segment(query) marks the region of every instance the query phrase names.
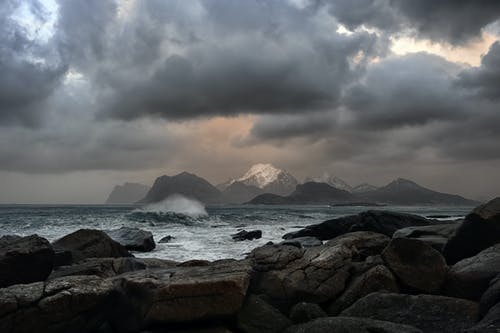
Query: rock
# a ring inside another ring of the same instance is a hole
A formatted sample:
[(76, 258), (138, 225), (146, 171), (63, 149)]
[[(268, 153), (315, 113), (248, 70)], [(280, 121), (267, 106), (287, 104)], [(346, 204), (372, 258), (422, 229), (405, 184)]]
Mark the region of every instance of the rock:
[(5, 236), (0, 239), (0, 288), (16, 284), (24, 284), (38, 281), (42, 281), (46, 279), (52, 271), (54, 259), (54, 252), (49, 242), (45, 239), (36, 235), (26, 236), (28, 237), (10, 236)]
[(251, 267), (244, 261), (219, 262), (208, 266), (190, 267), (178, 267), (167, 269), (144, 270), (126, 273), (114, 278), (115, 284), (128, 296), (130, 303), (134, 305), (134, 313), (138, 314), (138, 319), (142, 327), (170, 323), (196, 321), (235, 315), (240, 309), (243, 304), (250, 278)]
[(330, 315), (338, 315), (343, 310), (349, 307), (359, 299), (373, 292), (389, 292), (398, 293), (399, 289), (395, 277), (388, 268), (382, 265), (377, 265), (353, 279), (342, 295), (329, 305), (327, 310)]
[(95, 331), (107, 322), (107, 318), (112, 318), (112, 312), (119, 307), (119, 303), (109, 305), (117, 301), (115, 292), (111, 282), (94, 276), (73, 276), (52, 280), (45, 284), (41, 282), (25, 285), (16, 285), (0, 290), (0, 331), (13, 333), (18, 332), (72, 332), (79, 333)]
[(128, 257), (132, 256), (125, 247), (110, 238), (107, 234), (100, 230), (84, 229), (80, 229), (53, 242), (53, 247), (58, 251), (70, 251), (74, 262), (89, 258), (124, 257)]
[(384, 333), (423, 333), (422, 331), (414, 327), (390, 322), (363, 318), (339, 317), (329, 317), (325, 318), (320, 318), (304, 324), (292, 326), (285, 331), (285, 333), (323, 333), (327, 332), (332, 333), (373, 333), (377, 332)]
[(456, 333), (473, 326), (478, 317), (478, 304), (467, 300), (433, 295), (411, 295), (384, 293), (377, 292), (368, 295), (354, 303), (353, 305), (342, 312), (340, 316), (360, 317), (381, 320), (410, 325), (420, 329), (427, 333)]
[(481, 296), (488, 288), (491, 280), (497, 276), (500, 272), (500, 243), (479, 253), (476, 256), (461, 260), (450, 268), (447, 280), (445, 286), (445, 293), (450, 296), (478, 300)]
[(316, 303), (311, 303), (302, 302), (295, 304), (292, 308), (290, 312), (290, 318), (292, 322), (297, 324), (300, 323), (304, 323), (318, 318), (327, 317), (327, 315), (323, 309)]
[(306, 248), (310, 247), (319, 246), (323, 244), (323, 242), (315, 237), (298, 237), (300, 238), (289, 239), (291, 240), (286, 240), (278, 244), (283, 245), (288, 245), (295, 246), (301, 248)]
[(425, 226), (415, 227), (409, 227), (398, 230), (394, 233), (393, 238), (408, 238), (417, 239), (426, 243), (434, 248), (440, 252), (442, 252), (444, 247), (448, 240), (453, 235), (456, 230), (460, 225), (460, 223), (457, 222), (449, 224), (442, 224)]
[(167, 243), (176, 238), (170, 235), (168, 235), (163, 237), (162, 237), (159, 242), (160, 243)]
[(382, 257), (387, 265), (396, 276), (401, 283), (412, 290), (416, 290), (421, 292), (434, 293), (439, 291), (446, 278), (447, 268), (446, 262), (443, 256), (436, 250), (429, 245), (421, 241), (408, 238), (394, 238), (382, 253)]
[(466, 331), (469, 333), (496, 333), (500, 332), (500, 302), (499, 302), (487, 312), (487, 314), (473, 327), (469, 330)]
[(107, 230), (104, 232), (114, 240), (119, 243), (127, 249), (133, 251), (148, 252), (153, 250), (156, 245), (153, 238), (153, 234), (151, 232), (139, 229), (140, 228), (120, 227), (122, 228), (111, 230)]
[(449, 264), (453, 264), (465, 258), (471, 257), (483, 250), (495, 244), (500, 243), (500, 196), (485, 204), (478, 207), (469, 214), (444, 247), (443, 253)]
[(381, 235), (373, 233), (357, 233), (344, 236), (320, 246), (303, 249), (287, 245), (267, 245), (253, 250), (249, 257), (252, 261), (255, 272), (255, 277), (252, 282), (252, 291), (257, 294), (266, 294), (274, 300), (288, 302), (292, 304), (302, 301), (320, 303), (333, 299), (343, 291), (350, 274), (353, 259), (357, 259), (360, 255), (360, 250), (380, 243)]
[(148, 265), (140, 259), (132, 258), (91, 258), (81, 261), (76, 264), (68, 266), (62, 266), (53, 271), (49, 278), (49, 279), (53, 279), (65, 276), (84, 275), (95, 275), (103, 278), (108, 277), (112, 277), (127, 272), (139, 270), (148, 268)]
[(486, 291), (482, 296), (480, 300), (480, 315), (483, 316), (494, 306), (498, 303), (500, 303), (500, 273), (490, 283), (489, 287)]
[(315, 237), (321, 240), (328, 240), (349, 232), (360, 231), (370, 231), (380, 233), (392, 237), (395, 231), (406, 227), (415, 226), (425, 226), (434, 223), (430, 220), (415, 215), (384, 211), (371, 210), (357, 214), (338, 218), (326, 221), (319, 224), (307, 226), (306, 228), (286, 234), (282, 238), (287, 239), (309, 236)]
[(238, 241), (249, 240), (258, 239), (262, 237), (262, 232), (261, 230), (257, 230), (249, 231), (242, 230), (242, 231), (232, 235), (231, 236), (233, 240)]
[(378, 233), (367, 231), (359, 231), (357, 232), (351, 232), (337, 237), (331, 240), (326, 243), (329, 247), (336, 244), (343, 244), (347, 246), (355, 248), (356, 252), (357, 260), (363, 260), (370, 256), (374, 256), (380, 254), (389, 243), (390, 239), (388, 236)]
[(290, 320), (275, 308), (267, 303), (259, 297), (254, 295), (249, 295), (237, 316), (237, 327), (241, 332), (250, 333), (259, 333), (261, 332), (266, 333), (281, 332), (292, 324)]

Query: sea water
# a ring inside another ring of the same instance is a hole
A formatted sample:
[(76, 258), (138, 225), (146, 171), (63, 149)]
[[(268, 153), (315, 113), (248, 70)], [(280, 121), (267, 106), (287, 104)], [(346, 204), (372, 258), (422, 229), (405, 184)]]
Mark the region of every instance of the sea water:
[[(308, 225), (322, 222), (329, 219), (361, 212), (373, 208), (365, 207), (297, 206), (229, 205), (205, 206), (197, 201), (179, 197), (172, 197), (161, 203), (141, 207), (128, 205), (0, 205), (0, 235), (24, 235), (37, 234), (52, 241), (81, 228), (104, 229), (115, 229), (123, 226), (140, 228), (152, 232), (157, 243), (155, 250), (147, 253), (133, 253), (139, 257), (153, 257), (181, 261), (196, 259), (213, 260), (227, 258), (242, 258), (254, 248), (270, 241), (280, 242), (284, 234)], [(451, 221), (465, 216), (473, 207), (454, 207), (420, 206), (404, 207), (392, 206), (375, 209), (380, 209), (417, 214), (422, 216), (437, 215), (447, 215)], [(262, 238), (257, 240), (234, 242), (230, 235), (243, 230), (262, 230)], [(157, 242), (165, 236), (173, 236), (172, 240), (167, 243)]]

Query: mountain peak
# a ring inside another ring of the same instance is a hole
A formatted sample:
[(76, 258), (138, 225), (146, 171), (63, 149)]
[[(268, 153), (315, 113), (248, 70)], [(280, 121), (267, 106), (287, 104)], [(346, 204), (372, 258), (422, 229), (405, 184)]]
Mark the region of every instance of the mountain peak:
[(414, 181), (403, 178), (397, 178), (387, 185), (388, 186), (409, 187), (408, 188), (412, 187), (413, 188), (418, 188), (422, 187), (415, 182)]
[(337, 189), (344, 190), (350, 192), (353, 190), (352, 186), (351, 186), (345, 182), (345, 181), (338, 177), (325, 172), (321, 176), (312, 178), (308, 178), (304, 181), (307, 182), (325, 183)]
[(252, 185), (257, 187), (262, 188), (277, 180), (280, 174), (286, 172), (283, 170), (279, 169), (268, 163), (258, 163), (260, 164), (255, 164), (240, 178), (235, 181), (237, 181), (246, 183), (248, 185)]

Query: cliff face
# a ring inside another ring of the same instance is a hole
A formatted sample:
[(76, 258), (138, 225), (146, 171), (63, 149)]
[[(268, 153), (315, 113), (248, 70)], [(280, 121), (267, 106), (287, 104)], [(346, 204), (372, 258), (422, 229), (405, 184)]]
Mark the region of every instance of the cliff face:
[(149, 186), (137, 183), (126, 183), (122, 185), (116, 185), (112, 191), (109, 195), (107, 201), (106, 199), (106, 204), (131, 204), (136, 202), (144, 197), (149, 190)]

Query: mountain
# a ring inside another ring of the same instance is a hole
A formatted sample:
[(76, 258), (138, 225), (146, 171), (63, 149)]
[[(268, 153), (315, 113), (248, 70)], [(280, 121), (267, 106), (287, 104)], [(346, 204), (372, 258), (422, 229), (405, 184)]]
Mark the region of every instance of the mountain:
[(354, 193), (363, 193), (373, 191), (379, 188), (375, 186), (370, 184), (364, 183), (359, 185), (358, 185), (353, 188), (352, 188), (351, 192)]
[(111, 192), (106, 200), (106, 204), (131, 204), (136, 202), (145, 196), (148, 191), (149, 191), (150, 187), (142, 184), (136, 183), (128, 183), (128, 182), (122, 185), (116, 185)]
[(261, 164), (254, 164), (243, 176), (237, 179), (233, 179), (218, 185), (219, 190), (224, 190), (229, 186), (236, 182), (239, 182), (243, 184), (261, 189), (263, 193), (270, 193), (280, 195), (287, 195), (293, 192), (298, 182), (291, 174), (284, 170), (277, 168), (270, 164)]
[(161, 201), (171, 195), (175, 194), (179, 194), (187, 197), (196, 199), (204, 203), (219, 203), (223, 201), (221, 192), (207, 181), (206, 180), (191, 173), (184, 172), (174, 176), (167, 176), (165, 175), (157, 178), (152, 187), (140, 203), (149, 203)]
[(310, 182), (325, 183), (337, 189), (344, 190), (350, 192), (351, 192), (353, 188), (343, 180), (338, 177), (331, 175), (328, 173), (322, 173), (324, 174), (318, 177), (308, 178), (305, 179), (304, 183)]
[(358, 194), (357, 195), (360, 200), (381, 203), (397, 205), (476, 205), (477, 202), (462, 197), (458, 195), (454, 195), (435, 191), (425, 188), (410, 180), (398, 178), (387, 185), (374, 190)]
[(287, 196), (281, 196), (268, 193), (260, 195), (248, 202), (251, 204), (333, 204), (353, 202), (355, 201), (355, 197), (347, 191), (335, 188), (325, 183), (308, 182), (296, 186), (296, 190)]
[(224, 199), (224, 203), (243, 203), (247, 202), (253, 198), (263, 193), (263, 191), (259, 188), (251, 185), (247, 185), (241, 182), (237, 181), (231, 184), (225, 188), (222, 192)]

